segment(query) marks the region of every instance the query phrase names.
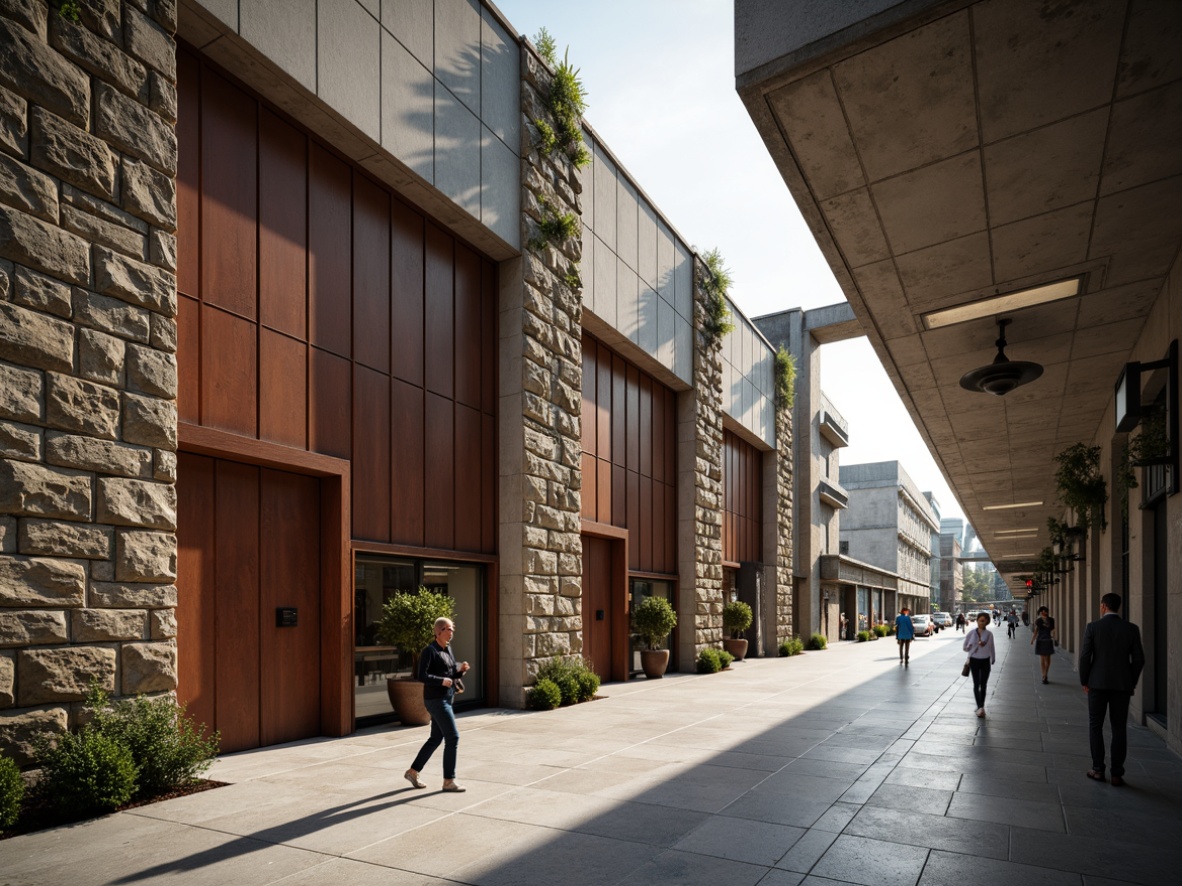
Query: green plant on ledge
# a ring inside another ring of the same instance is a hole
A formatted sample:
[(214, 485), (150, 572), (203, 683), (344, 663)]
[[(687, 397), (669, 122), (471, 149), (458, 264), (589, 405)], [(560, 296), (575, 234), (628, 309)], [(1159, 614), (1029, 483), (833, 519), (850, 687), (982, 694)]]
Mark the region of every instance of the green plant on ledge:
[(59, 14), (62, 18), (77, 24), (81, 24), (81, 0), (62, 0), (59, 9)]
[(555, 70), (545, 101), (546, 107), (554, 121), (554, 126), (539, 118), (533, 121), (537, 134), (536, 145), (543, 156), (549, 156), (558, 149), (577, 169), (590, 163), (591, 157), (583, 141), (581, 120), (587, 109), (586, 94), (577, 69), (569, 63), (569, 49), (560, 63), (556, 56), (556, 42), (543, 27), (535, 37), (534, 41), (542, 58)]
[(1121, 500), (1123, 512), (1127, 514), (1127, 492), (1139, 486), (1134, 468), (1167, 463), (1172, 453), (1172, 449), (1165, 407), (1157, 404), (1139, 422), (1136, 434), (1129, 437), (1123, 451), (1123, 457), (1117, 465), (1114, 478), (1114, 486)]
[(794, 404), (794, 394), (796, 375), (796, 368), (794, 356), (781, 346), (777, 351), (775, 357), (775, 392), (777, 408), (792, 408)]
[(703, 328), (711, 340), (717, 341), (735, 329), (727, 303), (727, 294), (733, 281), (729, 271), (724, 265), (724, 259), (717, 248), (705, 253), (702, 257), (707, 273), (703, 276), (702, 285), (707, 295), (706, 316)]
[(1056, 478), (1059, 499), (1062, 504), (1074, 511), (1079, 526), (1086, 530), (1096, 524), (1104, 531), (1107, 525), (1104, 510), (1108, 500), (1107, 482), (1100, 470), (1101, 447), (1077, 443), (1065, 449), (1055, 457), (1057, 463)]

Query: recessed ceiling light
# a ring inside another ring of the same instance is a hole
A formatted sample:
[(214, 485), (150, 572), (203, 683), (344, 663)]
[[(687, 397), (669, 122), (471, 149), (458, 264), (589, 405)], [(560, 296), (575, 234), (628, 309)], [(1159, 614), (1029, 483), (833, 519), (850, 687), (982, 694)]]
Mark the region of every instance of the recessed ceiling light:
[(1082, 288), (1082, 276), (1064, 280), (968, 303), (922, 315), (927, 328), (931, 330), (975, 319), (997, 315), (1032, 306), (1079, 295)]
[(1042, 506), (1044, 501), (1032, 501), (1010, 504), (1002, 504), (985, 506), (981, 509), (987, 511), (1009, 509), (1028, 508)]

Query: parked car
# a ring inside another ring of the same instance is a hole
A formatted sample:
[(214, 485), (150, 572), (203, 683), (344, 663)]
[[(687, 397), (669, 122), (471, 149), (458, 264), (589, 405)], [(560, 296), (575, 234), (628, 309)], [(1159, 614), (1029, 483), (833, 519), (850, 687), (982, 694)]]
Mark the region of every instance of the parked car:
[(930, 616), (926, 614), (911, 615), (911, 619), (916, 637), (931, 637), (934, 632), (934, 627)]
[(948, 628), (953, 627), (954, 623), (953, 618), (949, 612), (937, 612), (932, 614), (933, 622), (941, 628)]

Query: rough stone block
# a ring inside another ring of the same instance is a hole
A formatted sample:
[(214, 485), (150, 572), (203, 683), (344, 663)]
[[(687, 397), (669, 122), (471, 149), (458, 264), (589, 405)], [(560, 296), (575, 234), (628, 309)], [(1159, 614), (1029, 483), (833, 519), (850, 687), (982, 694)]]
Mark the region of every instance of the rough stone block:
[(63, 560), (4, 555), (0, 557), (0, 608), (56, 607), (71, 608), (83, 605), (86, 585), (85, 567), (78, 563)]
[(90, 519), (92, 499), (91, 478), (86, 474), (28, 463), (0, 460), (0, 513), (10, 513), (22, 516), (38, 516), (76, 521)]
[(72, 313), (71, 287), (54, 279), (22, 267), (17, 267), (15, 277), (15, 288), (13, 298), (14, 303), (40, 311), (53, 314), (68, 319)]
[(6, 302), (0, 304), (0, 358), (28, 366), (44, 369), (68, 370), (72, 368), (74, 337), (74, 327), (70, 324), (43, 314)]
[(0, 83), (27, 99), (79, 125), (86, 125), (90, 101), (90, 81), (84, 73), (27, 31), (6, 18), (0, 18)]
[(151, 7), (151, 13), (156, 22), (169, 34), (174, 34), (177, 28), (178, 14), (178, 5), (177, 0), (154, 0)]
[(123, 161), (122, 204), (124, 209), (170, 232), (176, 230), (176, 197), (175, 180), (170, 176), (159, 172), (146, 164), (125, 157)]
[(54, 16), (53, 25), (50, 29), (50, 42), (52, 46), (83, 69), (105, 81), (112, 83), (131, 96), (140, 96), (146, 83), (147, 72), (143, 65), (125, 53), (110, 40), (103, 39), (79, 24), (75, 24), (60, 16)]
[(177, 601), (176, 586), (152, 584), (132, 584), (97, 581), (92, 582), (90, 597), (90, 606), (98, 608), (175, 609)]
[(11, 653), (0, 653), (0, 708), (11, 707), (15, 702), (15, 655)]
[(127, 442), (168, 449), (176, 449), (178, 434), (178, 415), (175, 401), (137, 395), (129, 393), (124, 395), (123, 426), (123, 437)]
[(98, 35), (109, 40), (120, 42), (122, 37), (121, 18), (121, 12), (122, 4), (121, 0), (88, 0), (79, 4), (81, 24), (86, 28)]
[(0, 259), (0, 301), (5, 301), (9, 300), (13, 290), (14, 283), (15, 267), (11, 262)]
[(74, 642), (103, 642), (137, 640), (144, 640), (146, 613), (143, 609), (129, 610), (107, 609), (82, 609), (71, 612), (71, 629)]
[(14, 158), (0, 154), (0, 201), (52, 223), (58, 221), (58, 202), (57, 185), (51, 177), (28, 166)]
[(175, 640), (159, 642), (126, 643), (121, 647), (122, 659), (122, 694), (131, 696), (140, 693), (172, 691), (177, 685), (177, 653)]
[(154, 396), (173, 399), (177, 396), (177, 362), (174, 354), (131, 344), (128, 348), (128, 383), (131, 388)]
[(48, 464), (135, 478), (147, 478), (152, 468), (152, 452), (146, 449), (117, 442), (51, 431), (46, 434), (45, 460)]
[(82, 559), (108, 559), (111, 555), (113, 528), (98, 525), (30, 519), (23, 519), (20, 526), (19, 549), (21, 554)]
[(175, 123), (177, 119), (177, 103), (178, 99), (176, 85), (154, 70), (150, 75), (149, 106), (156, 112), (170, 122)]
[(58, 706), (27, 710), (14, 710), (0, 713), (0, 753), (10, 757), (21, 766), (30, 765), (34, 760), (38, 743), (44, 737), (62, 733), (66, 731), (68, 723), (68, 713), (65, 707)]
[(20, 676), (18, 687), (18, 703), (22, 706), (42, 705), (46, 703), (83, 700), (92, 679), (96, 679), (102, 688), (110, 692), (115, 689), (116, 653), (114, 649), (90, 646), (73, 646), (64, 648), (20, 650), (17, 654), (18, 672)]
[(69, 282), (83, 284), (90, 278), (90, 245), (77, 236), (25, 213), (7, 206), (0, 206), (0, 256), (21, 264), (44, 271)]
[(176, 173), (177, 147), (175, 132), (170, 124), (152, 111), (104, 84), (99, 84), (97, 90), (98, 97), (93, 131), (123, 151), (149, 163), (164, 172), (171, 174)]
[(100, 295), (76, 287), (73, 292), (74, 302), (74, 317), (77, 322), (136, 342), (148, 342), (151, 329), (150, 312), (119, 300)]
[(177, 539), (175, 533), (125, 530), (119, 530), (116, 541), (115, 576), (117, 582), (175, 582), (177, 577)]
[(134, 8), (126, 6), (124, 17), (126, 44), (129, 52), (157, 71), (164, 73), (171, 80), (176, 80), (176, 48), (172, 37), (158, 24)]
[(0, 553), (15, 553), (17, 545), (17, 519), (12, 516), (0, 516)]
[(0, 456), (26, 461), (40, 461), (42, 449), (42, 432), (40, 428), (0, 420)]
[(101, 246), (94, 246), (94, 261), (95, 288), (101, 293), (121, 299), (132, 304), (140, 305), (169, 316), (175, 316), (177, 307), (176, 282), (172, 274), (142, 262), (136, 261)]
[(62, 203), (71, 205), (111, 223), (130, 229), (147, 236), (150, 226), (146, 222), (108, 202), (100, 199), (67, 183), (63, 183), (61, 189)]
[(146, 237), (138, 232), (110, 222), (70, 205), (64, 205), (61, 211), (61, 223), (64, 228), (92, 242), (101, 244), (136, 258), (142, 258), (146, 251)]
[(175, 483), (177, 476), (177, 457), (175, 452), (164, 450), (156, 450), (155, 457), (154, 479), (165, 482)]
[(151, 233), (149, 241), (149, 260), (152, 264), (165, 269), (175, 274), (177, 269), (176, 240), (175, 235), (164, 231), (154, 229)]
[(25, 156), (27, 149), (27, 103), (24, 98), (0, 86), (0, 149), (21, 157)]
[(39, 421), (43, 411), (43, 381), (41, 372), (0, 364), (0, 416), (22, 421)]
[(31, 116), (31, 133), (30, 156), (34, 165), (69, 183), (109, 200), (115, 193), (117, 157), (103, 140), (38, 107), (34, 107)]
[(98, 480), (97, 517), (98, 522), (158, 529), (176, 530), (176, 486), (141, 480), (109, 478), (102, 478)]
[(114, 563), (110, 560), (95, 560), (90, 562), (90, 576), (94, 581), (101, 582), (114, 582)]
[(114, 439), (117, 432), (120, 414), (120, 400), (118, 390), (59, 373), (49, 373), (46, 403), (46, 421), (49, 426), (65, 430), (71, 430), (107, 439)]
[(150, 342), (153, 347), (169, 353), (177, 353), (177, 323), (175, 318), (171, 318), (156, 314), (151, 314), (151, 335)]
[(149, 611), (150, 638), (154, 640), (172, 639), (177, 636), (177, 624), (175, 610), (171, 609), (158, 609)]
[(80, 328), (78, 332), (79, 375), (91, 381), (122, 387), (124, 383), (124, 371), (126, 346), (124, 340), (93, 329)]
[(66, 613), (62, 611), (24, 610), (0, 610), (0, 647), (20, 647), (64, 643), (68, 640)]

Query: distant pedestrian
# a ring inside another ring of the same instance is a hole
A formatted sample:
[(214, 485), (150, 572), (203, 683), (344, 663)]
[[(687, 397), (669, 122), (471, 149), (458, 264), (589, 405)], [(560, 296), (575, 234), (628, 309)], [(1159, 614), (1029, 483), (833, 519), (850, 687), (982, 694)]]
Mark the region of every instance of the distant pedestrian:
[(1016, 631), (1018, 623), (1018, 617), (1015, 610), (1011, 609), (1006, 618), (1007, 626), (1007, 635), (1010, 640), (1014, 639), (1016, 635)]
[(996, 657), (993, 634), (988, 630), (990, 619), (989, 613), (981, 612), (977, 618), (977, 628), (966, 635), (962, 650), (968, 653), (970, 670), (973, 681), (974, 696), (977, 706), (976, 717), (985, 718), (984, 706), (987, 686), (992, 664), (995, 663)]
[(1029, 616), (1028, 611), (1024, 609), (1021, 615), (1021, 620), (1023, 625), (1029, 627)]
[(850, 639), (848, 632), (848, 619), (845, 612), (840, 612), (840, 635), (841, 639), (846, 640)]
[(1123, 600), (1119, 594), (1107, 593), (1100, 600), (1101, 617), (1086, 626), (1080, 651), (1079, 666), (1080, 680), (1088, 701), (1089, 739), (1093, 767), (1086, 774), (1089, 779), (1105, 781), (1105, 751), (1103, 728), (1106, 713), (1110, 721), (1112, 735), (1111, 752), (1111, 783), (1115, 786), (1123, 786), (1124, 764), (1127, 752), (1127, 725), (1130, 700), (1145, 663), (1139, 628), (1118, 615)]
[(956, 626), (960, 632), (964, 633), (966, 628), (967, 620), (963, 612), (957, 613), (956, 622)]
[(896, 635), (899, 651), (899, 663), (909, 668), (909, 651), (911, 643), (914, 638), (914, 626), (910, 616), (910, 609), (904, 606), (895, 621)]
[(1056, 629), (1055, 621), (1049, 614), (1049, 610), (1045, 605), (1038, 608), (1031, 641), (1035, 652), (1040, 658), (1042, 683), (1047, 685), (1050, 665), (1055, 646), (1054, 634)]

